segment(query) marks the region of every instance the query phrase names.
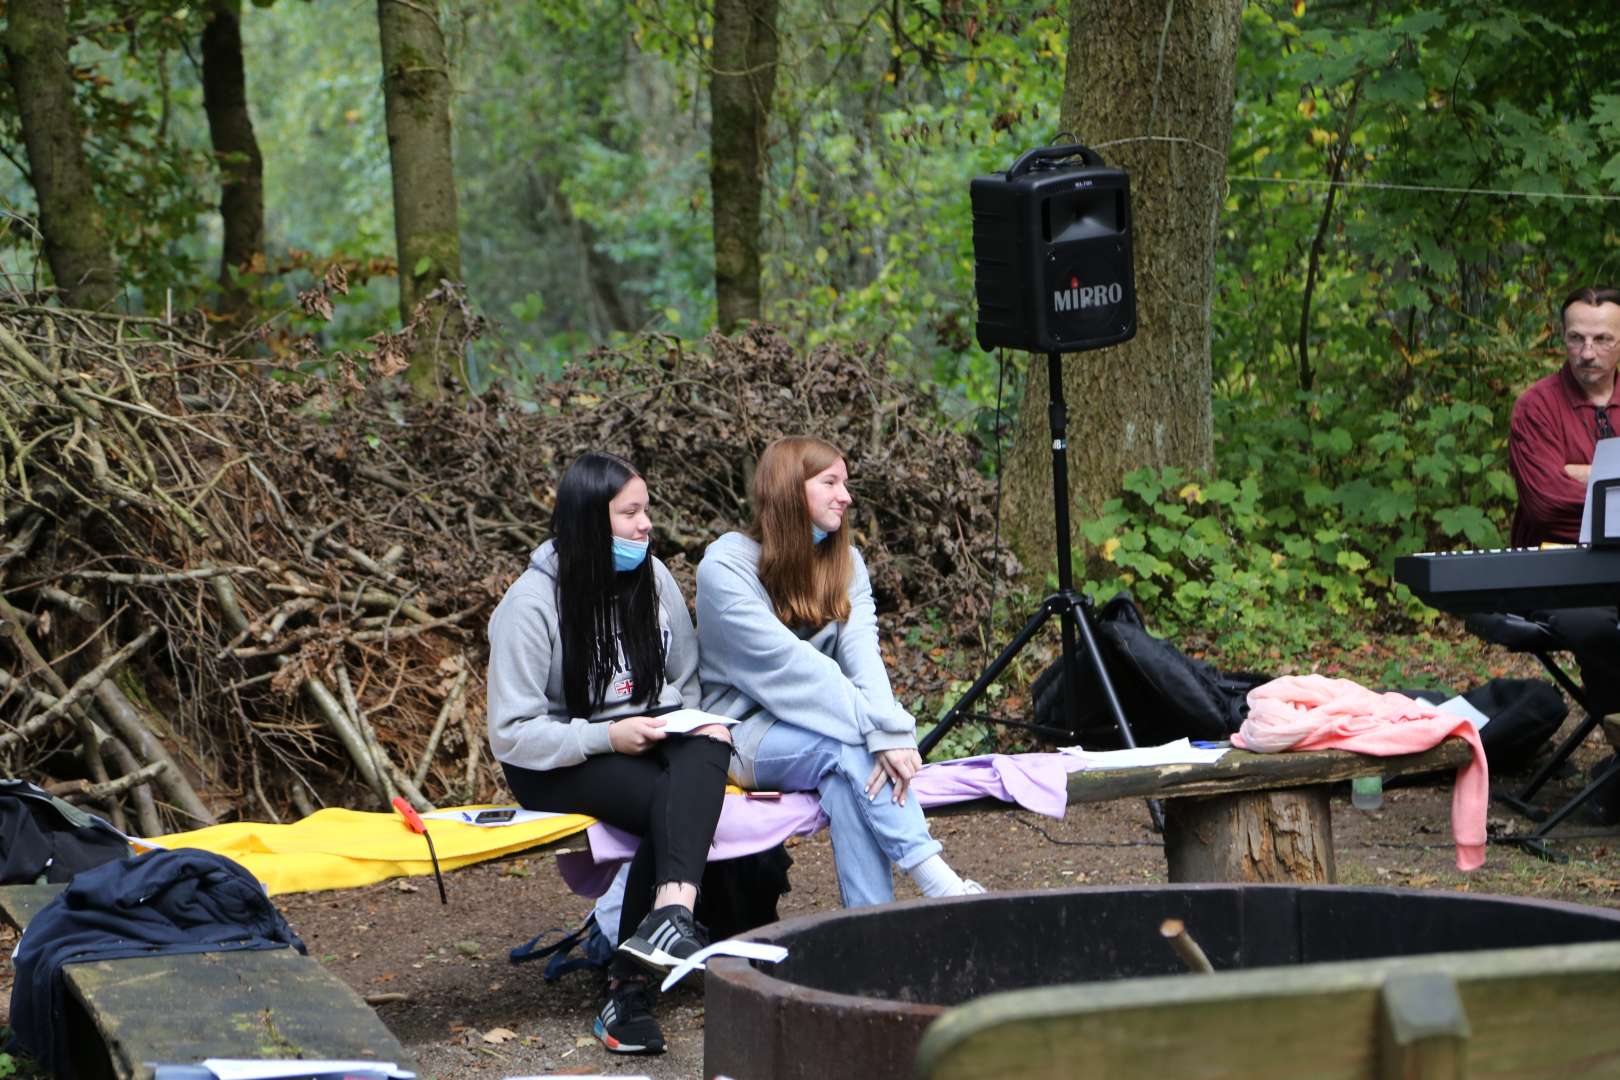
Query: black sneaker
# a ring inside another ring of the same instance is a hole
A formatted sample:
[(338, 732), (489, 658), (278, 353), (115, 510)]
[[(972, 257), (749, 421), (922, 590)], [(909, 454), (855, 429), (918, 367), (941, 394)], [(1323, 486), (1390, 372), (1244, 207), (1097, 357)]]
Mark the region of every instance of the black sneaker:
[(678, 905), (667, 905), (650, 913), (637, 928), (634, 934), (619, 945), (618, 952), (655, 971), (670, 970), (708, 944), (707, 933), (695, 920), (690, 910)]
[(623, 1054), (662, 1054), (665, 1050), (665, 1041), (658, 1024), (651, 1011), (652, 993), (643, 982), (623, 983), (612, 993), (593, 1024), (593, 1033), (608, 1051)]

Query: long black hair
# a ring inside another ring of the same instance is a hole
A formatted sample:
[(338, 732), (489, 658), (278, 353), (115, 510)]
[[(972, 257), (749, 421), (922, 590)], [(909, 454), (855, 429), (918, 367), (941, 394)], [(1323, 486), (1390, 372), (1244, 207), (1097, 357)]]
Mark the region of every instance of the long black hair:
[(610, 680), (618, 669), (621, 650), (634, 682), (633, 702), (653, 703), (664, 685), (665, 656), (651, 556), (633, 571), (618, 573), (614, 568), (608, 505), (631, 478), (641, 475), (627, 461), (608, 453), (586, 452), (567, 469), (560, 480), (553, 515), (553, 537), (558, 560), (557, 591), (565, 694), (570, 714), (586, 718), (604, 701)]

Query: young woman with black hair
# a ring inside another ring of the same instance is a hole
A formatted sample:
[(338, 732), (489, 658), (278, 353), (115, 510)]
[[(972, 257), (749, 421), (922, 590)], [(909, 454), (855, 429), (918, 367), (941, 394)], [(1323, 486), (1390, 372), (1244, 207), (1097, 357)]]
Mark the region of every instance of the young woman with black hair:
[(963, 879), (946, 863), (908, 786), (922, 764), (916, 748), (915, 719), (895, 700), (879, 649), (874, 601), (864, 560), (850, 543), (848, 471), (840, 451), (822, 439), (795, 437), (777, 440), (763, 452), (756, 469), (753, 488), (754, 519), (748, 531), (727, 533), (708, 546), (697, 573), (697, 599), (704, 709), (742, 721), (733, 729), (738, 783), (745, 787), (818, 792), (829, 819), (842, 900), (849, 907), (893, 900), (892, 865), (908, 873), (927, 897), (984, 892), (977, 883)]
[(594, 451), (573, 462), (558, 484), (552, 538), (532, 554), (528, 568), (509, 589), (491, 617), (487, 715), (490, 744), (518, 801), (525, 809), (587, 814), (643, 837), (626, 885), (619, 949), (610, 972), (609, 997), (593, 1028), (607, 1049), (621, 1053), (658, 1053), (665, 1049), (642, 968), (671, 967), (706, 943), (691, 914), (723, 798), (731, 746), (725, 725), (705, 725), (685, 734), (666, 733), (658, 713), (699, 704), (697, 643), (686, 605), (668, 568), (647, 553), (651, 528), (646, 482), (626, 461)]

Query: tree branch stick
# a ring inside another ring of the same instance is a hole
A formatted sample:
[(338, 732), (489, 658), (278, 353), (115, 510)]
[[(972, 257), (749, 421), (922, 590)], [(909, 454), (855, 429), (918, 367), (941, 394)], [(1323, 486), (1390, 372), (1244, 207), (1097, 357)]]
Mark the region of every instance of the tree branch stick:
[[(420, 607), (405, 600), (401, 597), (379, 589), (368, 588), (361, 591), (358, 602), (363, 606), (375, 609), (397, 610), (413, 622), (423, 625), (434, 624), (436, 618)], [(333, 590), (321, 586), (299, 583), (267, 582), (265, 588), (270, 592), (341, 602), (345, 599)]]
[(413, 780), (418, 787), (424, 783), (439, 742), (457, 703), (461, 696), (469, 679), (470, 674), (463, 660), (463, 666), (451, 687), (442, 706), (423, 752), (422, 756), (413, 774)]
[(218, 567), (210, 566), (197, 569), (153, 574), (84, 570), (69, 571), (68, 576), (86, 579), (106, 581), (114, 584), (137, 585), (164, 584), (192, 580), (205, 580), (217, 578), (223, 575), (258, 573), (258, 568), (247, 566), (234, 566)]
[[(387, 790), (377, 773), (375, 764), (354, 727), (350, 724), (342, 706), (322, 681), (312, 675), (302, 680), (301, 687), (356, 765), (363, 779), (385, 805), (388, 800)], [(215, 576), (210, 580), (213, 590), (229, 625), (238, 633), (246, 630), (250, 624), (240, 605), (230, 578), (226, 576)], [(288, 663), (284, 657), (276, 657), (273, 661), (278, 668)]]
[(1163, 921), (1160, 926), (1160, 932), (1189, 970), (1195, 973), (1206, 974), (1213, 974), (1215, 970), (1202, 949), (1188, 933), (1182, 920), (1171, 918)]
[(112, 780), (94, 784), (79, 780), (49, 785), (44, 789), (50, 794), (71, 801), (106, 801), (136, 786), (148, 783), (167, 767), (163, 762), (154, 762)]
[(40, 597), (50, 603), (55, 605), (88, 622), (97, 623), (101, 620), (94, 605), (87, 600), (54, 586), (43, 586), (37, 590)]
[(0, 346), (24, 371), (50, 388), (60, 397), (88, 416), (98, 421), (103, 418), (100, 407), (95, 402), (87, 400), (62, 384), (62, 380), (24, 348), (21, 344), (4, 326), (0, 326)]
[[(167, 768), (160, 768), (150, 776), (144, 776), (141, 780), (131, 783), (127, 789), (135, 808), (137, 824), (141, 833), (146, 836), (162, 835), (163, 828), (150, 787), (150, 781)], [(103, 752), (113, 759), (121, 774), (111, 784), (130, 776), (140, 776), (142, 768), (128, 747), (119, 738), (111, 737), (103, 745)], [(162, 765), (158, 761), (151, 765)]]
[[(69, 696), (69, 689), (63, 680), (42, 656), (22, 626), (21, 613), (0, 594), (0, 627), (13, 642), (26, 665), (45, 679), (59, 698)], [(72, 717), (79, 732), (83, 746), (86, 768), (97, 783), (104, 783), (109, 780), (99, 750), (101, 744), (109, 736), (94, 721), (84, 708), (70, 704), (66, 708)], [(114, 803), (113, 812), (114, 824), (122, 828), (122, 812)]]
[(110, 675), (157, 634), (158, 628), (154, 626), (148, 628), (75, 682), (43, 716), (37, 719), (48, 720), (69, 710), (85, 695), (92, 692)]
[(203, 803), (161, 740), (153, 734), (138, 709), (113, 679), (105, 679), (94, 690), (104, 717), (139, 759), (148, 763), (160, 762), (170, 767), (157, 775), (157, 780), (169, 800), (199, 825), (213, 825), (216, 819)]

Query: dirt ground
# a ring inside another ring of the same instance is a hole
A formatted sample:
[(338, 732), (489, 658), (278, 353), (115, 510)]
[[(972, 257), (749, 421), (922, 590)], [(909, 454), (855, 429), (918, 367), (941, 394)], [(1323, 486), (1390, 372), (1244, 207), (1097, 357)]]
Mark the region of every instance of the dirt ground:
[[(421, 1077), (442, 1080), (484, 1080), (549, 1073), (701, 1077), (705, 1015), (699, 978), (661, 998), (657, 1011), (670, 1045), (665, 1056), (629, 1058), (607, 1054), (588, 1034), (600, 1001), (601, 983), (596, 975), (577, 971), (548, 986), (541, 978), (542, 963), (511, 965), (506, 952), (543, 929), (577, 925), (591, 905), (564, 887), (548, 854), (466, 868), (447, 876), (449, 905), (441, 906), (431, 878), (394, 881), (356, 890), (283, 896), (277, 902), (313, 954), (359, 993), (375, 1001), (380, 1016), (415, 1056)], [(1526, 895), (1620, 908), (1620, 831), (1574, 820), (1564, 826), (1558, 849), (1571, 858), (1563, 864), (1542, 861), (1509, 845), (1492, 844), (1484, 868), (1468, 876), (1455, 871), (1449, 828), (1450, 785), (1431, 785), (1386, 789), (1383, 808), (1370, 814), (1349, 806), (1347, 785), (1334, 794), (1333, 824), (1340, 882)], [(1165, 879), (1164, 856), (1144, 802), (1130, 801), (1075, 808), (1060, 822), (1017, 810), (934, 819), (934, 828), (955, 868), (996, 890), (1155, 882)], [(793, 844), (792, 891), (781, 900), (783, 917), (836, 908), (838, 904), (830, 847), (825, 833)], [(1493, 836), (1524, 828), (1523, 822), (1494, 805), (1489, 820)], [(1577, 757), (1583, 768), (1599, 757), (1596, 736)], [(917, 895), (903, 878), (896, 887), (900, 899)], [(1573, 790), (1576, 775), (1556, 781), (1560, 790)], [(1497, 786), (1516, 787), (1515, 776), (1501, 776)], [(9, 968), (0, 991), (9, 1002)]]

